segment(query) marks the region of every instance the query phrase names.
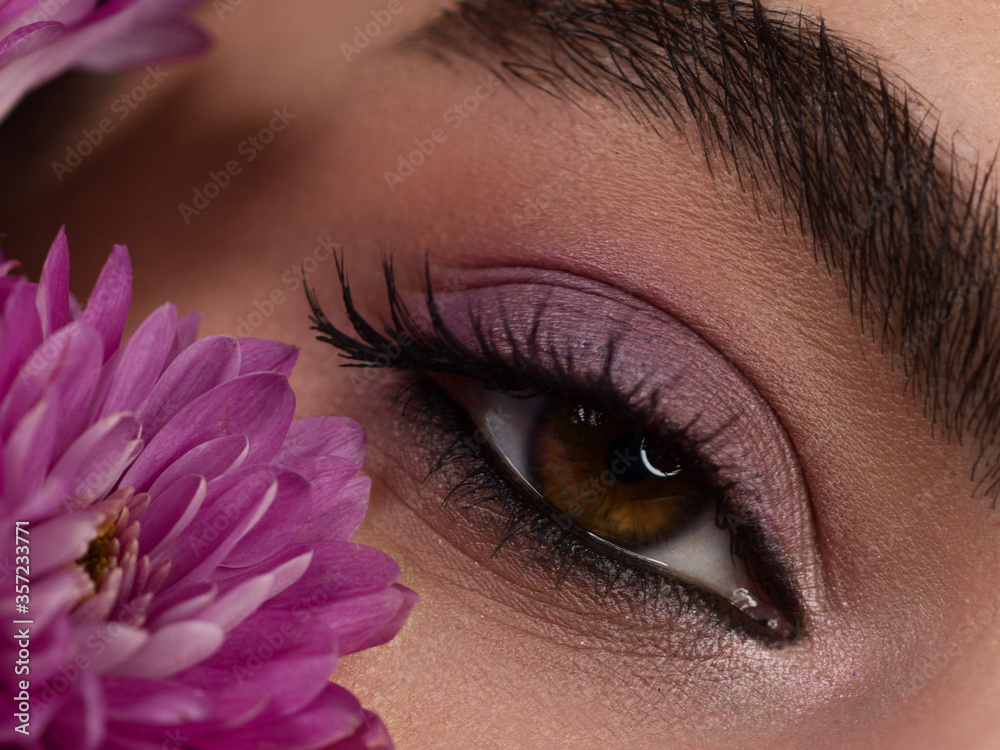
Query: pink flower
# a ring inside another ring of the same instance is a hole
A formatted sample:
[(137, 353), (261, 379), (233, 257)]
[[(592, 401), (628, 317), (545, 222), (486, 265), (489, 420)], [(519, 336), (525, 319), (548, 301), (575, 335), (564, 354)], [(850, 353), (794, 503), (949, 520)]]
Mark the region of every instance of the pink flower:
[(196, 54), (208, 45), (208, 38), (198, 27), (184, 18), (185, 14), (198, 0), (0, 0), (0, 120), (6, 117), (24, 94), (71, 68), (78, 67), (97, 72), (104, 72)]
[[(297, 350), (277, 342), (214, 336), (195, 341), (196, 316), (177, 317), (169, 303), (156, 310), (120, 345), (130, 298), (131, 268), (125, 247), (115, 247), (84, 310), (68, 293), (68, 247), (62, 231), (53, 245), (38, 285), (12, 274), (15, 262), (0, 264), (0, 560), (4, 567), (0, 615), (9, 634), (0, 644), (0, 679), (25, 721), (4, 721), (0, 745), (35, 748), (227, 748), (391, 748), (383, 724), (343, 688), (329, 682), (339, 656), (386, 642), (402, 627), (416, 595), (398, 584), (399, 568), (385, 553), (348, 542), (365, 515), (370, 481), (360, 472), (365, 452), (363, 428), (349, 419), (327, 417), (292, 420), (295, 400), (287, 380)], [(15, 675), (19, 658), (28, 669)]]

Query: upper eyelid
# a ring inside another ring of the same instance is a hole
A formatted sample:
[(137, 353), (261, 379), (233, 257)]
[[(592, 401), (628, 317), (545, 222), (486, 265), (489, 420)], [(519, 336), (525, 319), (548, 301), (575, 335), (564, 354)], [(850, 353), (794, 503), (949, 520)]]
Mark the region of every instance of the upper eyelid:
[[(991, 163), (961, 167), (954, 148), (938, 141), (932, 108), (906, 82), (884, 72), (877, 58), (829, 32), (822, 23), (793, 10), (768, 11), (756, 0), (751, 3), (684, 3), (662, 0), (633, 5), (586, 0), (569, 4), (539, 0), (467, 0), (429, 25), (419, 36), (437, 49), (484, 63), (511, 84), (543, 87), (580, 105), (582, 92), (597, 94), (650, 116), (649, 123), (692, 118), (701, 131), (709, 158), (727, 160), (740, 174), (746, 190), (767, 189), (812, 232), (819, 260), (842, 272), (855, 312), (878, 342), (900, 355), (930, 418), (951, 435), (972, 438), (981, 445), (976, 475), (985, 491), (1000, 497), (1000, 368), (992, 366), (1000, 351), (1000, 315), (992, 293), (1000, 277), (994, 258), (1000, 243), (997, 190)], [(777, 71), (772, 61), (787, 63)]]
[[(440, 314), (423, 317), (425, 324), (430, 321), (458, 346), (458, 353), (450, 361), (476, 360), (476, 351), (462, 348), (461, 339), (476, 341), (476, 333), (455, 328), (455, 323), (476, 328), (475, 317), (471, 308), (456, 301), (470, 295), (482, 302), (486, 296), (508, 290), (512, 299), (517, 299), (520, 313), (512, 315), (524, 331), (538, 325), (540, 319), (527, 291), (532, 286), (538, 287), (535, 298), (549, 299), (560, 290), (566, 313), (570, 315), (570, 326), (584, 338), (591, 337), (596, 344), (607, 340), (607, 335), (582, 327), (581, 311), (587, 310), (586, 317), (618, 330), (621, 308), (635, 309), (650, 317), (643, 326), (625, 327), (638, 337), (628, 351), (637, 366), (644, 362), (641, 356), (637, 359), (636, 343), (654, 352), (668, 345), (667, 332), (694, 347), (717, 359), (722, 372), (726, 372), (727, 392), (732, 386), (745, 395), (741, 408), (746, 409), (755, 402), (755, 430), (773, 420), (773, 425), (753, 439), (760, 440), (771, 429), (774, 435), (786, 435), (780, 422), (753, 387), (735, 366), (685, 325), (663, 312), (613, 287), (569, 274), (534, 268), (494, 268), (473, 270), (460, 277), (467, 282), (459, 285), (462, 291), (453, 292), (456, 309), (446, 308), (444, 320)], [(758, 486), (762, 474), (746, 475), (741, 481), (741, 487), (773, 496), (773, 501), (755, 503), (758, 519), (773, 531), (782, 529), (781, 538), (802, 552), (795, 565), (796, 589), (806, 594), (809, 608), (818, 610), (825, 607), (822, 570), (812, 526), (810, 500), (794, 455), (794, 449), (780, 448), (788, 440), (786, 436), (771, 445), (779, 450), (770, 454), (778, 463), (790, 462), (786, 478), (791, 484), (775, 484), (776, 476), (770, 476), (765, 485)], [(365, 344), (349, 338), (326, 320), (310, 292), (320, 337), (348, 351), (354, 349), (359, 352), (356, 359), (373, 363), (390, 340), (366, 323), (361, 327), (370, 339)], [(415, 346), (404, 347), (409, 351), (395, 361), (402, 369), (435, 371), (434, 362), (426, 368), (427, 352), (441, 351), (442, 338), (421, 342), (421, 333), (413, 324), (406, 328), (412, 333)], [(411, 318), (406, 294), (396, 289), (391, 263), (386, 261), (386, 278), (390, 299), (399, 307), (392, 319), (404, 323)], [(728, 446), (723, 442), (712, 448), (724, 458), (734, 450), (741, 450), (738, 445)], [(417, 295), (435, 299), (428, 265), (425, 280), (427, 288)], [(504, 354), (493, 363), (508, 371), (512, 370)], [(516, 361), (530, 370), (531, 357), (522, 356)], [(650, 325), (660, 325), (659, 333), (647, 339)], [(548, 307), (545, 319), (550, 327), (555, 307)], [(463, 368), (460, 374), (479, 379), (477, 373)], [(345, 280), (345, 302), (352, 306), (351, 296)], [(691, 376), (704, 381), (704, 372), (692, 371)], [(536, 355), (545, 353), (546, 345), (540, 341)], [(735, 467), (741, 464), (737, 452), (730, 463)], [(547, 365), (537, 365), (544, 378)], [(596, 361), (606, 364), (611, 360), (600, 356)], [(343, 266), (338, 258), (338, 270), (343, 279)], [(661, 371), (661, 375), (669, 385), (671, 378)], [(355, 319), (360, 315), (355, 309), (349, 318)], [(444, 342), (444, 350), (451, 349), (454, 345)], [(591, 388), (585, 395), (590, 398), (594, 392)], [(532, 312), (527, 318), (523, 314), (525, 309)], [(678, 360), (676, 366), (683, 367), (683, 360)], [(708, 387), (707, 382), (701, 382), (700, 388)], [(632, 391), (629, 399), (640, 395)], [(607, 309), (606, 313), (600, 313), (601, 306)], [(787, 564), (788, 558), (780, 556)]]

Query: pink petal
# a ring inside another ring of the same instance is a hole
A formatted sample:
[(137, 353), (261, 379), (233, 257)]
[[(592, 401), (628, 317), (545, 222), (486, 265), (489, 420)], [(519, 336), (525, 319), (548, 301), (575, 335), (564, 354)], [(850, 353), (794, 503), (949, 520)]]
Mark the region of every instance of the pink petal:
[(49, 481), (71, 480), (70, 496), (68, 500), (70, 507), (85, 507), (109, 491), (141, 449), (142, 441), (138, 439), (141, 429), (139, 424), (131, 415), (119, 413), (105, 418), (94, 424), (72, 443), (50, 472)]
[(401, 574), (398, 566), (392, 558), (379, 550), (358, 544), (335, 542), (321, 542), (313, 545), (313, 560), (305, 575), (285, 591), (268, 602), (267, 608), (282, 608), (291, 610), (322, 607), (334, 601), (383, 590), (391, 583), (400, 579)]
[(177, 344), (178, 348), (174, 356), (184, 349), (190, 346), (196, 341), (198, 329), (202, 316), (198, 313), (188, 313), (179, 320), (177, 326)]
[(122, 486), (134, 486), (143, 492), (162, 471), (192, 448), (210, 439), (231, 434), (246, 435), (251, 443), (247, 463), (266, 461), (278, 449), (293, 415), (295, 399), (285, 376), (273, 373), (262, 373), (240, 377), (218, 386), (186, 406), (153, 438), (122, 481)]
[(83, 320), (99, 331), (104, 343), (104, 358), (108, 359), (120, 344), (131, 299), (132, 269), (127, 249), (121, 245), (115, 245), (99, 276), (83, 314)]
[[(109, 67), (151, 62), (196, 52), (196, 43), (203, 43), (205, 38), (197, 39), (194, 32), (183, 33), (179, 30), (176, 16), (193, 6), (192, 0), (182, 3), (159, 0), (130, 0), (126, 2), (107, 2), (82, 23), (78, 24), (53, 42), (20, 57), (0, 69), (0, 118), (4, 117), (25, 93), (73, 66), (88, 66), (93, 69), (107, 72)], [(147, 54), (139, 56), (140, 50), (132, 39), (141, 40), (148, 45)], [(153, 29), (163, 25), (168, 31), (147, 33), (147, 29)], [(177, 44), (177, 48), (164, 48), (167, 43)], [(120, 44), (120, 52), (114, 50)]]
[(14, 0), (14, 2), (8, 2), (0, 12), (0, 23), (7, 29), (38, 22), (43, 20), (54, 21), (65, 26), (71, 25), (81, 20), (93, 10), (96, 0), (60, 0), (56, 3), (51, 4), (38, 0)]
[(17, 28), (0, 40), (0, 66), (8, 65), (19, 57), (23, 57), (52, 43), (64, 35), (65, 29), (61, 24), (50, 21), (40, 21)]
[(415, 592), (397, 583), (385, 590), (337, 602), (322, 611), (321, 616), (336, 634), (341, 654), (348, 654), (383, 644), (392, 639), (403, 626), (418, 598)]
[(86, 553), (90, 543), (97, 535), (97, 519), (93, 513), (78, 512), (58, 515), (46, 521), (34, 524), (31, 529), (31, 572), (34, 577), (42, 576), (56, 568), (76, 560)]
[(0, 450), (3, 468), (3, 480), (2, 507), (5, 515), (19, 515), (21, 520), (33, 517), (36, 511), (38, 492), (48, 472), (58, 424), (58, 408), (49, 401), (42, 401), (33, 408), (18, 424)]
[(102, 744), (105, 734), (105, 715), (104, 694), (97, 675), (88, 670), (81, 670), (78, 684), (73, 684), (54, 719), (45, 731), (45, 747), (71, 747), (75, 750), (95, 750)]
[(156, 630), (172, 623), (190, 619), (199, 619), (211, 622), (211, 618), (196, 616), (216, 599), (218, 595), (217, 587), (209, 581), (201, 581), (190, 586), (181, 588), (176, 587), (155, 599), (146, 626), (151, 629)]
[(79, 566), (69, 566), (50, 574), (41, 580), (32, 582), (31, 591), (31, 614), (37, 631), (43, 630), (51, 621), (67, 612), (80, 600), (93, 590), (92, 582)]
[(204, 395), (219, 384), (230, 381), (237, 376), (239, 369), (239, 346), (235, 339), (224, 336), (212, 336), (196, 342), (182, 352), (171, 362), (149, 394), (136, 410), (138, 417), (143, 424), (147, 440), (156, 435), (173, 417), (199, 397)]
[(7, 0), (4, 2), (0, 2), (0, 23), (5, 23), (9, 20), (28, 11), (37, 6), (39, 0)]
[(42, 340), (41, 324), (35, 303), (35, 285), (25, 282), (15, 283), (5, 302), (1, 323), (4, 346), (0, 348), (0, 393), (5, 393), (18, 370)]
[(149, 639), (150, 635), (146, 630), (116, 622), (102, 622), (94, 624), (78, 625), (75, 633), (78, 646), (78, 654), (87, 659), (89, 669), (100, 675), (111, 671), (138, 651)]
[(293, 422), (284, 441), (281, 454), (293, 458), (317, 456), (345, 458), (361, 468), (365, 460), (365, 428), (358, 421), (344, 417), (309, 417)]
[(55, 441), (54, 453), (58, 455), (79, 433), (86, 418), (87, 406), (97, 382), (100, 370), (102, 346), (98, 332), (77, 322), (64, 327), (49, 338), (34, 352), (12, 383), (0, 404), (0, 439), (7, 437), (18, 420), (40, 400), (48, 388), (59, 395), (61, 425)]
[(187, 621), (169, 625), (157, 631), (128, 659), (111, 670), (111, 674), (152, 679), (168, 677), (194, 666), (205, 660), (218, 650), (223, 643), (225, 635), (221, 628), (211, 623), (196, 621)]
[[(121, 676), (107, 676), (103, 681), (107, 692), (108, 714), (112, 722), (150, 725), (169, 726), (203, 721), (209, 715), (210, 697), (199, 689), (173, 682)], [(161, 746), (165, 739), (162, 730), (159, 734)]]
[(171, 568), (164, 585), (171, 586), (183, 581), (187, 583), (200, 580), (216, 567), (246, 534), (264, 515), (277, 497), (278, 483), (274, 476), (274, 466), (258, 465), (239, 469), (216, 480), (209, 484), (208, 495), (200, 510), (183, 535), (168, 546), (164, 545), (162, 554), (170, 558)]
[(183, 19), (177, 19), (135, 28), (117, 39), (113, 43), (95, 47), (80, 58), (80, 67), (99, 73), (108, 73), (152, 62), (165, 61), (194, 56), (204, 51), (210, 44), (211, 38), (197, 26)]
[(201, 443), (183, 455), (162, 472), (150, 488), (149, 493), (155, 497), (179, 478), (188, 475), (199, 475), (209, 481), (239, 467), (244, 461), (249, 450), (249, 442), (244, 435), (230, 435)]
[(196, 475), (191, 475), (180, 479), (154, 497), (140, 520), (142, 544), (151, 557), (158, 557), (190, 524), (201, 507), (207, 493), (207, 484), (204, 478)]
[(223, 560), (223, 564), (229, 567), (243, 567), (257, 563), (270, 557), (290, 543), (309, 516), (312, 508), (311, 484), (299, 474), (280, 467), (273, 467), (273, 477), (278, 482), (277, 496), (264, 516), (236, 545)]
[(238, 748), (282, 748), (299, 750), (328, 748), (340, 750), (344, 741), (350, 750), (391, 750), (392, 744), (377, 717), (363, 710), (357, 699), (342, 687), (329, 682), (320, 694), (307, 706), (293, 714), (269, 721), (258, 721), (225, 733), (198, 737), (198, 747), (207, 750), (234, 750)]
[(100, 393), (95, 399), (95, 419), (121, 411), (137, 411), (150, 394), (162, 374), (172, 345), (176, 327), (176, 308), (167, 302), (144, 320), (122, 349), (118, 350), (104, 368)]
[(249, 374), (255, 372), (263, 372), (272, 371), (290, 375), (298, 355), (298, 348), (293, 346), (274, 341), (254, 338), (240, 338), (239, 342), (242, 354), (242, 361), (240, 375)]
[(268, 573), (247, 580), (232, 589), (200, 612), (198, 619), (216, 624), (223, 629), (228, 631), (239, 624), (257, 610), (268, 597), (274, 585), (274, 577)]
[(353, 464), (343, 459), (312, 459), (317, 468), (326, 469), (322, 473), (310, 474), (300, 461), (291, 461), (288, 466), (309, 477), (313, 484), (313, 518), (300, 529), (295, 538), (298, 543), (329, 541), (348, 541), (357, 530), (364, 518), (367, 511), (371, 480), (368, 476), (358, 476)]
[(261, 716), (274, 717), (296, 711), (307, 705), (323, 690), (336, 666), (336, 644), (328, 629), (314, 621), (303, 622), (289, 613), (258, 611), (229, 633), (225, 643), (215, 655), (184, 676), (187, 683), (208, 689), (216, 698), (218, 711), (224, 716), (243, 713), (266, 700)]
[(276, 596), (297, 581), (309, 567), (313, 556), (313, 550), (304, 546), (286, 547), (279, 553), (258, 564), (242, 568), (233, 568), (221, 567), (214, 572), (213, 579), (221, 591), (228, 591), (249, 579), (266, 574), (272, 577), (272, 586), (267, 598)]
[(69, 307), (69, 255), (68, 244), (64, 227), (61, 227), (45, 261), (38, 285), (37, 306), (39, 317), (41, 321), (43, 334), (47, 336), (69, 323), (71, 319)]

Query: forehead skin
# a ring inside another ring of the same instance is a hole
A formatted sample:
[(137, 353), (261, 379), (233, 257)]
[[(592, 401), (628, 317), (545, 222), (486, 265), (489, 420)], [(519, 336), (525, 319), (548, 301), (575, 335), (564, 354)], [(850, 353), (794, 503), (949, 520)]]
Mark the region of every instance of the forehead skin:
[[(206, 314), (203, 333), (233, 332), (311, 252), (318, 234), (374, 250), (384, 238), (411, 252), (431, 244), (446, 264), (464, 262), (448, 246), (473, 248), (480, 260), (538, 262), (546, 254), (516, 242), (522, 236), (565, 250), (559, 261), (568, 269), (602, 273), (609, 248), (629, 247), (614, 282), (676, 313), (743, 367), (785, 423), (808, 467), (829, 592), (812, 649), (769, 657), (757, 675), (787, 674), (790, 688), (742, 679), (707, 657), (700, 672), (669, 654), (651, 655), (648, 633), (634, 626), (603, 632), (600, 617), (571, 627), (529, 595), (545, 582), (519, 579), (502, 586), (493, 568), (466, 555), (473, 543), (430, 527), (410, 505), (406, 490), (420, 479), (395, 471), (386, 433), (371, 426), (373, 506), (360, 538), (395, 555), (422, 602), (401, 636), (383, 648), (345, 659), (337, 675), (385, 718), (401, 750), (424, 748), (790, 747), (989, 748), (1000, 745), (1000, 619), (996, 618), (1000, 533), (996, 515), (972, 500), (968, 450), (936, 439), (876, 347), (855, 334), (841, 286), (814, 266), (804, 242), (766, 216), (760, 222), (724, 174), (712, 183), (688, 147), (669, 138), (660, 141), (596, 102), (590, 120), (542, 98), (502, 91), (413, 180), (387, 196), (382, 174), (480, 74), (384, 51), (431, 16), (440, 2), (402, 0), (402, 11), (356, 60), (346, 61), (339, 46), (385, 2), (303, 2), (290, 14), (287, 2), (242, 3), (221, 17), (209, 3), (201, 14), (220, 42), (209, 58), (177, 69), (70, 180), (37, 179), (10, 226), (7, 252), (24, 258), (46, 245), (62, 220), (69, 226), (78, 292), (88, 289), (110, 242), (127, 241), (136, 264), (135, 323), (166, 298)], [(868, 48), (940, 110), (941, 129), (967, 159), (990, 159), (1000, 143), (1000, 8), (997, 3), (932, 0), (837, 0), (789, 8), (823, 16), (830, 28)], [(346, 413), (366, 419), (334, 356), (310, 343), (302, 299), (289, 297), (253, 334), (297, 342), (304, 350), (295, 376), (301, 414)], [(271, 107), (286, 107), (296, 120), (189, 226), (178, 219), (177, 204), (231, 159), (242, 141), (269, 121)], [(548, 224), (532, 224), (522, 235), (508, 235), (511, 203), (536, 192), (588, 154), (581, 179), (567, 179)], [(102, 117), (115, 97), (142, 79), (142, 73), (100, 97), (65, 130), (73, 135)], [(728, 701), (743, 701), (742, 726), (722, 720)], [(358, 285), (372, 290), (376, 281), (358, 256)], [(329, 289), (333, 269), (322, 269), (316, 283)], [(615, 149), (591, 145), (612, 134)]]

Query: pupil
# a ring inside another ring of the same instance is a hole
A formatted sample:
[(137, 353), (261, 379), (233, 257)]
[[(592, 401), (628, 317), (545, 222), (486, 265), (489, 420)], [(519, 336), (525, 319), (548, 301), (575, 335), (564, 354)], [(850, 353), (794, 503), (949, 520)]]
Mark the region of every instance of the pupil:
[(644, 436), (632, 434), (620, 437), (612, 441), (608, 447), (605, 458), (606, 468), (622, 483), (635, 484), (651, 477), (657, 478), (672, 477), (679, 473), (681, 468), (675, 456), (662, 456), (663, 451), (652, 450)]

